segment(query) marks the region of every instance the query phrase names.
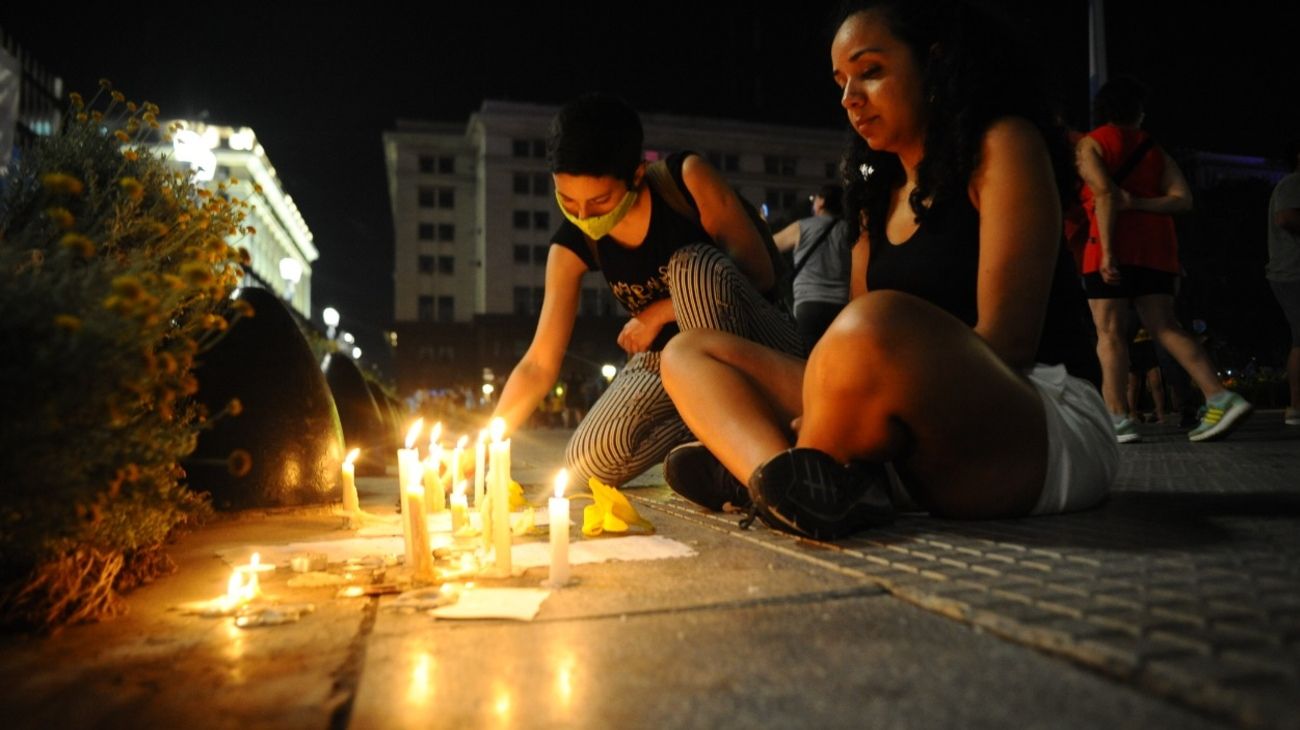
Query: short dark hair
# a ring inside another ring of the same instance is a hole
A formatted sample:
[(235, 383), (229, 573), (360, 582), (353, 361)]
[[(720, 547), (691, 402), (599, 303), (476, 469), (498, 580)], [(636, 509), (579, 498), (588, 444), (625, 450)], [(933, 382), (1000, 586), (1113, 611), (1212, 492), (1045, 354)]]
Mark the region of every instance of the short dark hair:
[(552, 120), (547, 141), (548, 162), (552, 173), (617, 177), (631, 186), (634, 181), (636, 170), (642, 159), (643, 128), (637, 113), (621, 98), (599, 93), (587, 93), (565, 105)]
[(827, 213), (837, 218), (842, 218), (844, 209), (843, 202), (843, 190), (840, 185), (832, 184), (825, 184), (818, 190), (817, 196), (823, 198), (823, 210)]
[(1130, 76), (1120, 76), (1109, 81), (1098, 90), (1093, 103), (1096, 120), (1099, 124), (1110, 123), (1124, 124), (1136, 122), (1142, 114), (1147, 96), (1147, 87), (1135, 78)]

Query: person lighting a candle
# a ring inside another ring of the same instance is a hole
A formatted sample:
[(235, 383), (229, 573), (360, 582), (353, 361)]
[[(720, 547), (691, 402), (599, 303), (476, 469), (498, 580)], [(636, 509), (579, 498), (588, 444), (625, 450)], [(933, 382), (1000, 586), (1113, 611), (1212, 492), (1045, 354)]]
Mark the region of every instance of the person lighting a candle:
[(630, 358), (578, 427), (566, 447), (565, 463), (580, 484), (593, 477), (616, 488), (662, 460), (670, 449), (693, 438), (663, 389), (660, 377), (660, 350), (680, 331), (717, 328), (791, 356), (802, 355), (804, 347), (791, 319), (775, 302), (780, 263), (764, 225), (706, 159), (688, 150), (669, 155), (665, 161), (646, 163), (643, 153), (643, 128), (637, 113), (618, 97), (589, 93), (566, 104), (552, 120), (546, 148), (558, 206), (565, 219), (552, 236), (546, 267), (543, 301), (533, 341), (505, 383), (492, 417), (505, 419), (508, 434), (525, 422), (556, 383), (575, 322), (584, 273), (599, 270), (629, 317), (616, 341)]

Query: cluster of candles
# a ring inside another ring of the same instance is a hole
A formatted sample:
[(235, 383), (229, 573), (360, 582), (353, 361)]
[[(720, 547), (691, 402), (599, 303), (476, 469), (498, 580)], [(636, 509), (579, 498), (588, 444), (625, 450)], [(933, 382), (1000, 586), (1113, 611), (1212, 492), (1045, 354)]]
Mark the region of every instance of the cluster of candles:
[[(432, 428), (426, 456), (422, 461), (416, 443), (423, 428), (423, 419), (418, 419), (408, 431), (404, 448), (398, 450), (399, 484), (406, 563), (417, 579), (432, 579), (434, 571), (426, 514), (447, 511), (447, 483), (444, 479), (444, 462), (451, 486), (450, 505), (452, 535), (468, 533), (469, 521), (468, 481), (464, 478), (464, 453), (469, 437), (462, 436), (451, 451), (449, 461), (440, 440), (442, 428), (440, 422)], [(480, 431), (476, 445), (473, 487), (474, 505), (481, 517), (481, 546), (484, 556), (490, 556), (492, 576), (506, 577), (512, 574), (511, 549), (513, 537), (510, 520), (510, 440), (505, 438), (505, 421), (496, 417), (486, 431)], [(549, 503), (551, 563), (550, 583), (558, 586), (568, 582), (568, 552), (569, 500), (562, 496), (568, 473), (562, 471), (556, 485), (556, 495)], [(348, 506), (349, 464), (344, 464), (345, 510)]]

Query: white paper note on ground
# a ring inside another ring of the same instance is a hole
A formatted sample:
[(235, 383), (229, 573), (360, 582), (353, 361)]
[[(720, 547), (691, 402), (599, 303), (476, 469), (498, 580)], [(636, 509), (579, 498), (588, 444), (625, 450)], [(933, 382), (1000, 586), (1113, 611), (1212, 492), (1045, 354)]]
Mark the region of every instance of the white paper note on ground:
[[(358, 537), (382, 537), (402, 535), (401, 515), (391, 515), (365, 525), (353, 533)], [(450, 510), (439, 513), (428, 514), (427, 519), (430, 534), (443, 533), (450, 533), (451, 527)], [(535, 510), (533, 516), (535, 526), (540, 527), (550, 525), (547, 510)], [(469, 515), (471, 527), (481, 530), (481, 517), (477, 509), (471, 509)], [(512, 524), (524, 518), (524, 512), (515, 512), (511, 514)]]
[[(645, 536), (633, 536), (576, 541), (570, 545), (569, 564), (597, 563), (611, 561), (636, 561), (691, 557), (698, 555), (696, 551), (683, 543), (658, 535)], [(512, 563), (516, 572), (533, 567), (550, 565), (550, 551), (548, 542), (531, 542), (514, 545), (512, 551)]]
[(507, 619), (523, 621), (531, 621), (538, 613), (541, 605), (550, 594), (549, 590), (530, 588), (488, 588), (476, 586), (461, 593), (458, 601), (453, 604), (435, 609), (430, 613), (438, 619)]

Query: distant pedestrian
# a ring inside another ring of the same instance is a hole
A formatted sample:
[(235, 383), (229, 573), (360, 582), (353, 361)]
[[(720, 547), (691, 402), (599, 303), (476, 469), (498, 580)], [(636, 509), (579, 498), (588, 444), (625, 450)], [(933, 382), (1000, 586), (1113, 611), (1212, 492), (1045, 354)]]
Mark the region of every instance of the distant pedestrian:
[(848, 225), (843, 219), (842, 188), (827, 184), (811, 197), (812, 215), (793, 222), (773, 236), (781, 252), (793, 251), (793, 280), (794, 318), (805, 345), (810, 351), (848, 300), (852, 242)]
[(1129, 354), (1126, 333), (1127, 310), (1131, 301), (1150, 336), (1180, 363), (1204, 394), (1207, 404), (1206, 413), (1188, 435), (1192, 442), (1223, 438), (1251, 412), (1252, 405), (1239, 395), (1222, 387), (1207, 353), (1182, 329), (1174, 313), (1174, 298), (1179, 261), (1172, 215), (1192, 209), (1191, 190), (1174, 160), (1142, 128), (1146, 90), (1137, 80), (1120, 76), (1100, 88), (1094, 102), (1098, 118), (1104, 122), (1085, 136), (1076, 147), (1079, 172), (1086, 185), (1081, 192), (1091, 220), (1090, 237), (1083, 256), (1084, 285), (1098, 333), (1097, 351), (1103, 374), (1102, 393), (1111, 415), (1118, 442), (1140, 441), (1134, 422), (1127, 416), (1126, 391)]
[(1285, 425), (1300, 426), (1300, 136), (1288, 143), (1287, 160), (1293, 172), (1281, 180), (1272, 193), (1269, 206), (1268, 239), (1269, 259), (1266, 275), (1289, 324), (1291, 338), (1287, 366), (1290, 402), (1284, 416)]

